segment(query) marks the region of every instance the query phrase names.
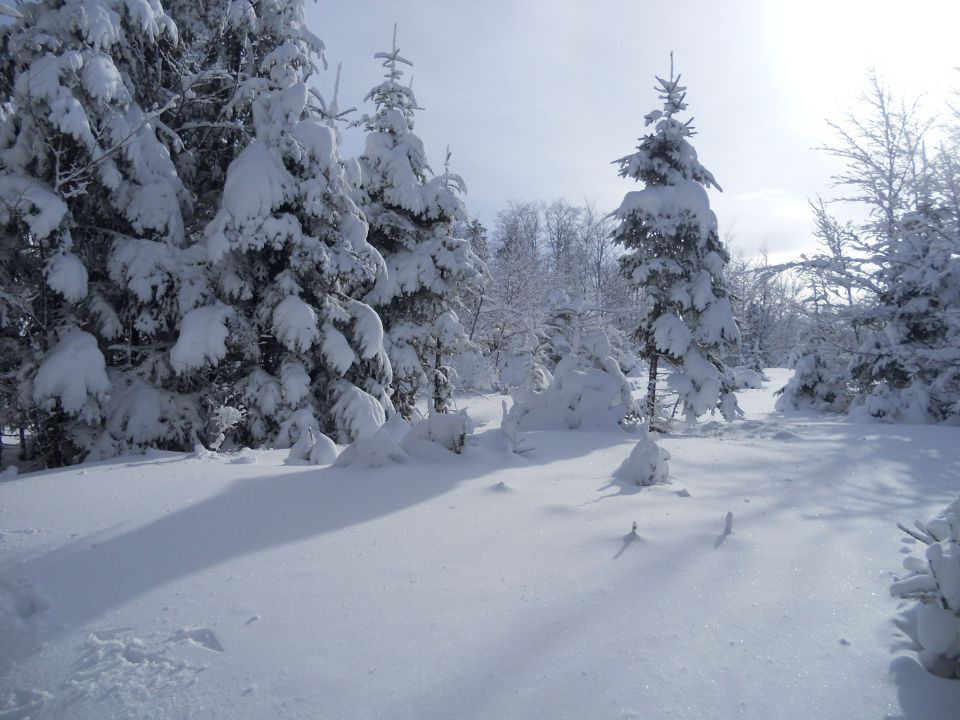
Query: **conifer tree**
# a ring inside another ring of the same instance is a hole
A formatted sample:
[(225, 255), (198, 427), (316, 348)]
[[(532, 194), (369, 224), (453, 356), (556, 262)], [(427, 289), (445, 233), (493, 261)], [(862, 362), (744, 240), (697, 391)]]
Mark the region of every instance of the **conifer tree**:
[(644, 183), (642, 190), (627, 193), (615, 216), (620, 222), (613, 238), (627, 250), (621, 261), (622, 272), (637, 288), (648, 313), (634, 333), (650, 366), (645, 414), (652, 420), (656, 411), (656, 387), (660, 360), (664, 360), (674, 368), (669, 383), (678, 393), (689, 421), (717, 407), (728, 421), (740, 414), (721, 358), (724, 344), (738, 342), (739, 334), (722, 276), (729, 256), (717, 233), (717, 220), (709, 205), (706, 187), (720, 188), (711, 173), (701, 164), (688, 138), (694, 134), (692, 119), (682, 122), (676, 116), (686, 109), (686, 90), (674, 76), (671, 57), (670, 79), (657, 78), (659, 96), (664, 102), (663, 108), (645, 115), (645, 124), (655, 129), (641, 138), (636, 152), (617, 160), (620, 175)]
[(866, 400), (871, 414), (890, 420), (897, 419), (919, 422), (933, 421), (938, 422), (960, 417), (960, 261), (960, 236), (947, 208), (938, 208), (930, 191), (924, 190), (924, 200), (918, 209), (904, 214), (896, 224), (896, 240), (890, 243), (875, 276), (881, 290), (868, 314), (882, 330), (871, 333), (860, 348), (853, 369), (853, 378), (872, 393)]
[(461, 307), (461, 286), (480, 281), (479, 263), (468, 241), (452, 236), (456, 223), (466, 221), (465, 209), (459, 195), (467, 190), (461, 178), (448, 170), (433, 177), (421, 139), (413, 132), (417, 101), (411, 88), (402, 84), (402, 65), (413, 65), (398, 53), (395, 28), (392, 50), (375, 54), (386, 69), (384, 80), (366, 95), (375, 104), (375, 114), (364, 116), (360, 122), (367, 132), (364, 152), (360, 158), (362, 174), (362, 208), (370, 224), (370, 241), (385, 259), (389, 272), (380, 278), (367, 299), (377, 308), (386, 329), (388, 350), (394, 374), (392, 402), (403, 418), (412, 418), (418, 392), (430, 389), (432, 410), (442, 413), (448, 409), (453, 373), (442, 359), (459, 348), (466, 338), (457, 314)]
[(350, 442), (375, 432), (385, 419), (390, 372), (380, 320), (371, 307), (362, 301), (384, 269), (382, 258), (366, 241), (367, 226), (352, 198), (339, 155), (340, 133), (306, 84), (324, 47), (305, 27), (303, 0), (275, 0), (248, 7), (257, 36), (250, 65), (257, 74), (245, 77), (235, 97), (249, 99), (252, 135), (228, 167), (217, 213), (205, 230), (205, 244), (213, 269), (216, 300), (188, 313), (172, 357), (177, 372), (185, 377), (203, 377), (216, 370), (226, 388), (235, 388), (247, 412), (242, 440), (290, 445), (306, 434), (327, 433), (339, 442)]
[[(168, 371), (163, 352), (171, 344), (181, 302), (191, 302), (191, 266), (179, 256), (184, 247), (183, 209), (188, 201), (171, 160), (160, 116), (177, 102), (168, 86), (180, 48), (176, 27), (157, 2), (128, 3), (117, 0), (49, 0), (21, 5), (21, 17), (0, 31), (5, 96), (0, 131), (0, 220), (3, 224), (0, 325), (4, 346), (3, 388), (4, 422), (29, 427), (46, 465), (73, 462), (92, 452), (112, 453), (131, 446), (177, 446), (191, 430), (191, 402), (164, 389)], [(145, 387), (149, 392), (127, 394), (130, 387)]]

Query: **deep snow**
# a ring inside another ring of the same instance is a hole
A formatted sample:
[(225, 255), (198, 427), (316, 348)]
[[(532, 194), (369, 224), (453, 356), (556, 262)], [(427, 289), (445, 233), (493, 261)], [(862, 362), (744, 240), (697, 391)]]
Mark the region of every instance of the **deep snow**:
[(931, 517), (956, 497), (960, 482), (956, 427), (859, 425), (823, 415), (773, 413), (772, 390), (784, 384), (785, 371), (774, 371), (763, 389), (738, 393), (748, 419), (733, 423), (707, 422), (664, 438), (673, 484), (639, 488), (612, 478), (637, 441), (621, 431), (525, 432), (526, 455), (509, 454), (498, 430), (502, 397), (459, 399), (481, 424), (462, 457), (439, 451), (381, 468), (284, 466), (285, 450), (190, 456), (159, 453), (0, 480), (0, 719), (49, 718), (734, 718), (956, 720), (960, 715), (960, 683), (931, 676), (918, 666), (908, 634), (910, 606), (889, 596), (903, 553), (920, 553), (894, 526)]

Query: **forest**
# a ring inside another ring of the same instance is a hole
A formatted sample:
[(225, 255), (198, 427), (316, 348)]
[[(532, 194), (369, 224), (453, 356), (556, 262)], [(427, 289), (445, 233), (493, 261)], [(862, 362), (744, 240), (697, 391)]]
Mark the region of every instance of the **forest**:
[[(617, 710), (600, 702), (613, 686), (564, 699), (571, 666), (556, 654), (530, 697), (511, 705), (509, 677), (444, 698), (398, 663), (388, 682), (361, 687), (341, 676), (330, 647), (317, 667), (329, 674), (330, 707), (319, 711), (310, 685), (274, 676), (272, 691), (233, 687), (224, 673), (257, 677), (255, 643), (205, 691), (201, 671), (235, 639), (209, 616), (227, 614), (225, 578), (267, 572), (277, 550), (315, 542), (297, 562), (324, 568), (315, 593), (326, 612), (380, 582), (401, 596), (377, 600), (366, 620), (383, 624), (385, 649), (403, 655), (416, 642), (426, 675), (442, 677), (446, 661), (465, 673), (501, 671), (408, 627), (434, 618), (458, 628), (479, 605), (454, 616), (444, 593), (501, 592), (486, 583), (503, 569), (549, 609), (554, 634), (581, 621), (571, 583), (539, 578), (539, 559), (523, 553), (511, 571), (474, 554), (458, 528), (466, 521), (440, 517), (458, 494), (476, 492), (476, 542), (511, 553), (495, 526), (529, 537), (542, 519), (559, 544), (530, 540), (548, 565), (576, 567), (593, 542), (613, 542), (614, 558), (661, 554), (623, 582), (653, 604), (665, 557), (685, 557), (683, 534), (707, 522), (721, 523), (701, 538), (713, 553), (771, 553), (772, 536), (752, 549), (738, 544), (777, 530), (777, 512), (818, 520), (836, 510), (840, 537), (823, 552), (852, 566), (819, 581), (833, 586), (856, 575), (856, 590), (824, 592), (822, 603), (854, 614), (865, 582), (881, 588), (852, 650), (874, 643), (866, 668), (891, 661), (885, 644), (900, 648), (875, 708), (864, 697), (879, 674), (859, 674), (842, 711), (775, 711), (760, 692), (721, 717), (956, 717), (960, 671), (960, 532), (956, 435), (960, 420), (960, 94), (937, 108), (895, 93), (879, 72), (870, 72), (844, 115), (827, 121), (833, 141), (817, 149), (842, 167), (808, 203), (812, 250), (786, 260), (739, 249), (736, 231), (724, 232), (710, 201), (721, 185), (695, 150), (697, 86), (689, 87), (673, 54), (642, 75), (649, 110), (608, 170), (629, 188), (615, 209), (589, 198), (509, 197), (491, 218), (470, 212), (469, 178), (457, 173), (457, 147), (429, 160), (416, 120), (437, 99), (415, 95), (402, 27), (373, 59), (383, 77), (371, 88), (345, 87), (301, 0), (41, 0), (0, 6), (0, 430), (0, 717), (710, 717), (709, 703), (685, 711), (662, 695), (628, 695)], [(362, 546), (352, 534), (368, 522), (412, 543), (407, 561), (389, 552), (367, 567), (339, 556), (328, 543)], [(128, 630), (154, 621), (175, 586), (196, 611), (201, 587), (217, 599), (194, 619), (133, 637)], [(658, 655), (690, 657), (688, 620), (662, 619), (676, 634), (651, 641)], [(575, 640), (595, 660), (615, 643), (615, 623)], [(718, 581), (709, 565), (668, 581), (677, 593)], [(796, 563), (814, 570), (819, 535), (803, 525)], [(797, 578), (742, 593), (777, 604), (776, 584), (799, 599), (805, 582)], [(402, 594), (395, 571), (409, 564), (410, 581), (431, 583), (430, 599)], [(478, 576), (449, 578), (434, 566), (433, 549)], [(363, 634), (369, 627), (344, 613), (345, 630), (315, 626), (307, 633)], [(272, 620), (252, 602), (236, 612), (258, 631)], [(501, 621), (486, 629), (500, 633), (522, 614), (512, 594)], [(356, 673), (376, 656), (353, 647), (344, 661)], [(310, 622), (296, 603), (282, 605), (287, 625)], [(675, 617), (696, 618), (700, 603), (680, 600)], [(224, 692), (252, 702), (214, 710)], [(310, 664), (309, 644), (291, 639), (294, 654)], [(578, 537), (561, 541), (561, 514)], [(363, 150), (354, 158), (344, 151), (351, 137)], [(817, 656), (816, 635), (798, 653)], [(730, 688), (730, 658), (717, 665)], [(126, 607), (129, 619), (101, 622)], [(757, 670), (767, 690), (779, 681)]]

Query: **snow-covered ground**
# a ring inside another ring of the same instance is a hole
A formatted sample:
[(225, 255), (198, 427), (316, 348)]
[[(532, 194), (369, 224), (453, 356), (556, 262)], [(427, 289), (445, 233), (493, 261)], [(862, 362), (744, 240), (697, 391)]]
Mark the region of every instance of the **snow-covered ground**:
[(158, 454), (29, 475), (0, 482), (0, 719), (47, 718), (492, 718), (735, 718), (956, 720), (960, 715), (960, 682), (934, 678), (916, 664), (903, 606), (888, 593), (903, 553), (917, 552), (894, 525), (929, 518), (955, 498), (960, 487), (957, 428), (859, 425), (824, 416), (774, 414), (772, 392), (787, 376), (774, 370), (764, 389), (739, 393), (748, 420), (728, 425), (712, 421), (665, 438), (673, 484), (641, 488), (620, 485), (611, 478), (636, 441), (623, 432), (527, 432), (528, 455), (508, 454), (498, 431), (501, 397), (460, 399), (482, 424), (462, 457), (443, 454), (377, 469), (284, 466), (281, 450), (210, 457)]

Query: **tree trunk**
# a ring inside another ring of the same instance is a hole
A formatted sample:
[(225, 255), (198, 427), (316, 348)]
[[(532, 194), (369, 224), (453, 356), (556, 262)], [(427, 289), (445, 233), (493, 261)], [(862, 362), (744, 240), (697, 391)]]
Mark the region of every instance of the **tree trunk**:
[(469, 341), (472, 342), (474, 338), (475, 332), (478, 324), (478, 320), (485, 297), (481, 295), (477, 304), (477, 306), (472, 322), (469, 337)]
[(434, 372), (434, 388), (433, 399), (434, 411), (438, 413), (443, 413), (447, 412), (447, 407), (444, 395), (444, 388), (441, 387), (442, 367), (442, 357), (440, 341), (437, 340), (435, 353)]
[(656, 391), (658, 364), (659, 356), (655, 353), (650, 356), (650, 365), (648, 379), (646, 406), (646, 411), (648, 426), (651, 424), (655, 416), (656, 406)]

